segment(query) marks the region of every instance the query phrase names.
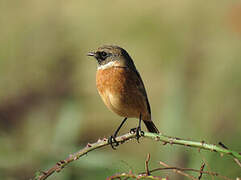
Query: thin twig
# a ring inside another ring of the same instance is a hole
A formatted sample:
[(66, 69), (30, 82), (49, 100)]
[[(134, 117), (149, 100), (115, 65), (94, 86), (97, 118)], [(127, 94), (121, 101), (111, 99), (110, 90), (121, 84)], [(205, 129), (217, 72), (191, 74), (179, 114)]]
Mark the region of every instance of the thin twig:
[[(208, 163), (206, 159), (202, 154), (201, 152), (200, 155), (203, 161), (207, 167), (208, 171), (211, 171), (211, 168)], [(214, 180), (214, 175), (210, 175), (212, 179), (213, 180)]]
[(202, 173), (204, 169), (205, 165), (205, 164), (204, 162), (201, 166), (200, 170), (200, 174), (198, 178), (198, 180), (200, 180), (202, 177), (203, 173)]
[(234, 158), (234, 160), (241, 168), (241, 162), (236, 158)]
[[(199, 180), (195, 178), (195, 177), (188, 174), (184, 172), (183, 173), (183, 169), (182, 171), (179, 167), (179, 169), (177, 168), (173, 168), (172, 167), (173, 172), (180, 174), (189, 178), (193, 180)], [(164, 163), (165, 162), (160, 161), (159, 163), (163, 166), (167, 168), (171, 168), (171, 167)]]
[[(150, 170), (150, 173), (163, 170), (178, 170), (183, 172), (186, 171), (190, 171), (199, 173), (206, 174), (213, 176), (214, 176), (227, 180), (231, 180), (231, 179), (225, 176), (219, 175), (219, 173), (208, 171), (201, 171), (196, 169), (190, 168), (186, 168), (174, 167), (166, 165), (168, 166), (169, 167), (161, 168), (157, 168)], [(162, 163), (164, 162), (161, 162), (160, 160), (160, 164), (164, 165), (165, 163), (163, 164)], [(194, 176), (193, 178), (196, 180), (197, 180)]]
[(149, 168), (148, 164), (150, 160), (150, 152), (149, 154), (148, 152), (147, 157), (145, 161), (145, 163), (146, 175), (150, 176), (148, 175), (150, 175)]
[(167, 180), (167, 178), (163, 178), (158, 176), (152, 176), (144, 174), (134, 174), (131, 172), (127, 173), (123, 173), (114, 175), (107, 178), (106, 180), (113, 180), (118, 179), (125, 178), (129, 179), (128, 178), (138, 179), (137, 180), (143, 179), (158, 180)]

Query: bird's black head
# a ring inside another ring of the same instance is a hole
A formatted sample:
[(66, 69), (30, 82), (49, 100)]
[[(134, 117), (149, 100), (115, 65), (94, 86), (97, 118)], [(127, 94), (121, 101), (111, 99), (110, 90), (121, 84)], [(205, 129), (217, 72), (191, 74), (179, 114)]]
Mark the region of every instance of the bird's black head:
[(98, 67), (104, 66), (108, 64), (109, 65), (121, 66), (130, 67), (128, 66), (133, 66), (134, 68), (134, 64), (131, 58), (127, 52), (127, 51), (122, 48), (118, 46), (110, 45), (100, 46), (96, 51), (92, 52), (90, 52), (86, 55), (90, 56), (94, 56), (96, 59), (98, 63)]

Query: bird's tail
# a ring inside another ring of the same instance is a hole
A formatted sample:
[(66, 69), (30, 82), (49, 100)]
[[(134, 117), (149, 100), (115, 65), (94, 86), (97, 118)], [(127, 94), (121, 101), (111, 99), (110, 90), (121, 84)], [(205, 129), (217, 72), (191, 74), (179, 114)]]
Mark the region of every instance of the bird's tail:
[(148, 121), (146, 120), (144, 121), (143, 121), (147, 128), (149, 132), (155, 133), (159, 133), (159, 131), (153, 122), (149, 120)]

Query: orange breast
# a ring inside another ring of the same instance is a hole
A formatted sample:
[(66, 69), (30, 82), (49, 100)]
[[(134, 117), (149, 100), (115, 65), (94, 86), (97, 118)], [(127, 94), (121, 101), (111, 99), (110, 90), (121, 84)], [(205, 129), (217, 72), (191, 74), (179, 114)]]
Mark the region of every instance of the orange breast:
[(107, 107), (114, 112), (121, 116), (126, 117), (134, 117), (139, 118), (140, 112), (142, 115), (142, 120), (150, 120), (151, 116), (149, 112), (147, 106), (147, 97), (142, 93), (146, 91), (145, 90), (144, 86), (139, 78), (135, 72), (127, 68), (117, 67), (112, 67), (110, 68), (97, 70), (96, 79), (96, 83), (98, 91), (102, 99)]

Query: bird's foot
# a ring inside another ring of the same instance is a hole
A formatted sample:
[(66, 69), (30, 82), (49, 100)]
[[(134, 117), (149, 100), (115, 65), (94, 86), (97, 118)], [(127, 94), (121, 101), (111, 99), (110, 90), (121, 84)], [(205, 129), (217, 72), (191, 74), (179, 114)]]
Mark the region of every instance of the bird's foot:
[(116, 147), (119, 146), (119, 143), (116, 139), (116, 137), (111, 135), (108, 139), (108, 143), (111, 145), (112, 149), (116, 150)]
[(135, 132), (137, 141), (139, 144), (139, 138), (142, 136), (144, 136), (144, 131), (142, 131), (140, 127), (136, 127), (138, 128), (132, 128), (130, 131), (130, 133), (134, 134)]

